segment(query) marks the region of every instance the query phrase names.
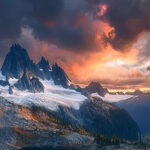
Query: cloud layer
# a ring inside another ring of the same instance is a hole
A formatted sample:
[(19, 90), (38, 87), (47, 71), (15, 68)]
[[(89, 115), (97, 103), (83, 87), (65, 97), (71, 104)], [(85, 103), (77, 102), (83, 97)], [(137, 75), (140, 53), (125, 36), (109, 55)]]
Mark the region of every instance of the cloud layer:
[(65, 48), (78, 51), (93, 49), (97, 49), (98, 45), (95, 41), (96, 32), (93, 28), (94, 21), (103, 21), (108, 23), (115, 30), (111, 30), (108, 35), (104, 35), (105, 42), (108, 42), (112, 44), (113, 48), (117, 49), (122, 50), (131, 46), (142, 32), (150, 30), (150, 21), (149, 14), (150, 0), (114, 0), (94, 0), (75, 0), (77, 1), (69, 0), (47, 0), (43, 1), (39, 0), (0, 0), (0, 7), (1, 5), (0, 14), (0, 33), (1, 31), (0, 39), (7, 39), (14, 40), (20, 36), (22, 27), (28, 27), (33, 29), (33, 33), (35, 37), (41, 40), (48, 41)]
[[(143, 68), (149, 58), (148, 56), (149, 52), (149, 43), (140, 42), (148, 37), (147, 41), (149, 41), (149, 35), (143, 36), (145, 32), (148, 34), (150, 29), (150, 1), (148, 0), (43, 0), (0, 0), (0, 47), (1, 57), (3, 58), (10, 44), (18, 41), (29, 50), (32, 57), (38, 50), (38, 55), (46, 55), (51, 60), (60, 62), (75, 81), (80, 80), (83, 82), (91, 80), (89, 79), (105, 80), (102, 76), (99, 75), (99, 69), (102, 65), (106, 68), (105, 64), (109, 64), (119, 71), (127, 69), (124, 73), (130, 76), (125, 80), (121, 79), (116, 82), (118, 86), (122, 86), (122, 84), (134, 85), (143, 83), (148, 77), (143, 75)], [(139, 77), (134, 77), (134, 80), (128, 79), (133, 77), (128, 74), (131, 74), (127, 71), (129, 68), (134, 72), (140, 72), (142, 74), (141, 81)], [(86, 81), (82, 79), (82, 69), (87, 74), (88, 71), (96, 72), (86, 77)], [(119, 64), (113, 63), (118, 59), (122, 69), (116, 67)], [(109, 68), (107, 69), (100, 69), (103, 71), (103, 75), (110, 70)], [(135, 46), (135, 43), (140, 43), (141, 47)], [(75, 73), (77, 68), (79, 70), (80, 74)], [(116, 74), (112, 70), (112, 74), (115, 74), (112, 78), (115, 78)], [(136, 70), (139, 66), (138, 71), (133, 71), (132, 68)], [(125, 64), (120, 62), (120, 60), (127, 63)], [(128, 55), (135, 55), (131, 57)], [(78, 76), (78, 79), (74, 78)], [(106, 80), (109, 80), (111, 77)]]

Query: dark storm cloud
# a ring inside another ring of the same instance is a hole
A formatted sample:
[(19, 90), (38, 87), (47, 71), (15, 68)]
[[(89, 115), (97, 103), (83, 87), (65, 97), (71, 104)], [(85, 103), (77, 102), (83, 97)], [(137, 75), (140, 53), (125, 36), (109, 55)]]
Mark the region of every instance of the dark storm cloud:
[(22, 0), (0, 0), (0, 40), (14, 40), (18, 38), (21, 32), (22, 21), (24, 17), (29, 9), (29, 8), (26, 3)]
[(64, 8), (64, 1), (62, 0), (44, 0), (44, 2), (41, 0), (29, 0), (27, 1), (31, 2), (33, 9), (33, 13), (37, 19), (38, 18), (41, 22), (41, 20), (44, 21), (49, 20), (49, 19), (51, 20), (55, 20), (59, 18), (57, 17), (60, 17), (62, 12)]
[[(53, 43), (59, 47), (78, 52), (83, 51), (88, 51), (95, 50), (99, 49), (99, 45), (95, 41), (95, 37), (96, 33), (93, 29), (92, 21), (93, 22), (98, 19), (109, 23), (114, 28), (115, 38), (112, 38), (112, 36), (104, 36), (105, 43), (112, 43), (113, 48), (121, 50), (130, 47), (140, 34), (141, 33), (150, 29), (150, 10), (149, 12), (150, 4), (150, 0), (74, 0), (34, 0), (0, 0), (0, 40), (6, 40), (15, 41), (20, 36), (21, 30), (24, 27), (32, 28), (34, 36), (42, 41), (47, 41)], [(96, 16), (100, 4), (107, 4), (108, 8), (105, 15), (101, 17)]]
[(80, 1), (80, 0), (73, 1), (67, 0), (23, 0), (0, 0), (0, 39), (5, 40), (3, 39), (14, 41), (20, 36), (22, 27), (32, 28), (34, 36), (42, 41), (46, 41), (51, 42), (59, 47), (61, 47), (70, 50), (78, 50), (76, 51), (84, 50), (88, 50), (92, 48), (96, 49), (94, 41), (94, 33), (92, 30), (91, 24), (89, 20), (85, 15), (91, 11), (91, 6), (84, 0)]
[(77, 0), (76, 1), (64, 0), (48, 1), (50, 0), (43, 1), (45, 2), (39, 0), (35, 1), (34, 0), (30, 2), (32, 2), (33, 10), (33, 16), (29, 19), (28, 17), (28, 22), (29, 26), (33, 29), (33, 33), (36, 38), (56, 44), (58, 47), (67, 49), (68, 50), (75, 51), (90, 50), (96, 48), (95, 38), (95, 34), (90, 23), (88, 14), (92, 9), (90, 5), (85, 0), (81, 1)]
[(112, 27), (113, 26), (115, 29), (115, 31), (114, 31), (116, 35), (114, 39), (112, 39), (109, 37), (107, 37), (105, 38), (107, 42), (110, 42), (115, 49), (125, 49), (132, 45), (137, 39), (141, 32), (148, 31), (150, 30), (150, 6), (150, 1), (148, 0), (101, 0), (100, 2), (108, 5), (108, 9), (104, 17), (103, 16), (103, 20), (108, 21)]

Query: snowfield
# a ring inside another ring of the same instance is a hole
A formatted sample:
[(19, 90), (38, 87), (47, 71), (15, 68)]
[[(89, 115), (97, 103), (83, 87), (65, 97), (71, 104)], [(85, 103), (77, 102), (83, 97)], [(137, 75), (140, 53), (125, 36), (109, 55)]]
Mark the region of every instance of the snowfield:
[[(50, 81), (44, 80), (40, 80), (43, 84), (45, 88), (44, 91), (44, 93), (31, 93), (27, 91), (19, 91), (18, 89), (14, 88), (13, 91), (13, 95), (10, 95), (8, 92), (8, 86), (4, 87), (0, 86), (0, 96), (4, 97), (8, 100), (15, 103), (30, 107), (33, 104), (37, 106), (42, 106), (53, 111), (57, 111), (59, 105), (65, 106), (73, 108), (77, 110), (81, 107), (80, 106), (87, 98), (80, 93), (75, 91), (75, 90), (68, 89), (62, 88), (64, 87), (54, 85), (53, 81), (49, 80)], [(13, 84), (18, 80), (13, 79), (11, 79), (11, 84)]]
[(109, 94), (108, 93), (103, 97), (101, 96), (97, 93), (93, 93), (92, 92), (91, 97), (98, 97), (102, 99), (104, 101), (112, 103), (115, 102), (126, 100), (135, 96), (132, 95), (123, 95), (115, 94), (117, 95)]

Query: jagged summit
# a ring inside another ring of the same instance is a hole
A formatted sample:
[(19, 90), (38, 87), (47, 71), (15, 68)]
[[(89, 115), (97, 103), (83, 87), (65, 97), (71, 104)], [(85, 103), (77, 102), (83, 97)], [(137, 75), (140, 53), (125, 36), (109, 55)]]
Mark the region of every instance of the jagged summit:
[(41, 59), (37, 65), (42, 73), (43, 74), (43, 78), (49, 80), (51, 79), (51, 68), (48, 60), (45, 60), (47, 59), (43, 56), (42, 55)]
[(28, 56), (27, 52), (20, 44), (16, 43), (17, 44), (13, 44), (10, 49), (10, 51), (17, 52), (21, 51), (19, 52), (25, 52)]
[[(19, 106), (23, 106), (31, 109), (35, 114), (35, 107), (42, 111), (48, 111), (48, 116), (51, 112), (53, 116), (59, 117), (61, 120), (66, 121), (70, 125), (82, 127), (91, 132), (98, 133), (102, 133), (111, 136), (115, 135), (127, 139), (136, 139), (139, 131), (137, 125), (127, 113), (114, 106), (111, 104), (105, 102), (99, 98), (91, 97), (88, 94), (93, 93), (97, 93), (101, 95), (105, 95), (105, 89), (98, 83), (93, 82), (82, 91), (82, 88), (78, 93), (72, 85), (72, 89), (70, 80), (64, 70), (56, 63), (51, 67), (48, 61), (43, 57), (41, 59), (38, 64), (35, 64), (30, 58), (26, 50), (18, 44), (14, 44), (11, 48), (4, 61), (2, 68), (2, 75), (0, 71), (0, 85), (2, 85), (0, 88), (0, 102), (2, 97), (11, 102), (14, 102), (11, 104), (19, 104)], [(16, 121), (13, 120), (11, 125), (9, 121), (13, 118), (16, 120), (15, 113), (12, 113), (15, 108), (11, 106), (11, 111), (6, 111), (11, 113), (11, 119), (9, 120), (5, 116), (6, 120), (4, 122), (0, 120), (0, 124), (8, 123), (11, 128), (15, 124), (16, 126)], [(38, 118), (31, 119), (27, 110), (22, 113), (18, 112), (18, 105), (16, 105), (16, 109), (20, 116), (24, 114), (29, 118), (35, 122), (40, 122), (40, 125), (36, 126), (36, 131), (41, 131), (37, 128), (41, 126), (42, 120), (36, 119)], [(20, 126), (22, 125), (28, 127), (23, 121), (24, 120), (19, 118), (18, 122)], [(83, 95), (84, 91), (87, 95)], [(48, 122), (52, 121), (48, 118)], [(49, 123), (48, 125), (50, 128), (51, 126)], [(42, 117), (47, 119), (47, 117)], [(40, 115), (40, 119), (42, 118)], [(31, 126), (33, 127), (33, 123)], [(61, 86), (54, 86), (59, 85)], [(28, 121), (25, 122), (28, 123)]]
[(39, 68), (45, 70), (50, 70), (51, 69), (50, 66), (48, 59), (47, 61), (46, 59), (43, 55), (41, 58), (41, 59), (38, 64)]
[(53, 79), (55, 84), (57, 85), (61, 85), (66, 88), (69, 86), (70, 79), (69, 79), (67, 75), (61, 67), (57, 65), (59, 64), (55, 63), (52, 67), (52, 79)]
[(5, 59), (1, 70), (3, 75), (8, 77), (9, 78), (14, 78), (18, 79), (22, 78), (23, 74), (24, 74), (24, 70), (28, 70), (30, 72), (35, 76), (38, 78), (49, 80), (52, 79), (56, 85), (60, 85), (66, 88), (68, 87), (69, 78), (62, 68), (56, 64), (53, 65), (51, 69), (51, 67), (48, 60), (46, 60), (46, 58), (42, 56), (40, 61), (36, 64), (32, 61), (28, 54), (26, 49), (22, 48), (21, 45), (17, 44), (13, 44), (15, 45), (12, 45)]
[(33, 62), (30, 58), (26, 50), (23, 48), (18, 44), (15, 44), (11, 46), (10, 50), (6, 56), (6, 57), (2, 66), (2, 74), (9, 77), (14, 77), (18, 79), (23, 75), (25, 69), (27, 69), (31, 71), (33, 73), (38, 76), (41, 76), (40, 72), (38, 68)]
[(85, 91), (89, 93), (97, 93), (102, 96), (103, 96), (107, 93), (107, 89), (103, 88), (102, 85), (98, 82), (92, 82), (87, 86), (85, 87)]

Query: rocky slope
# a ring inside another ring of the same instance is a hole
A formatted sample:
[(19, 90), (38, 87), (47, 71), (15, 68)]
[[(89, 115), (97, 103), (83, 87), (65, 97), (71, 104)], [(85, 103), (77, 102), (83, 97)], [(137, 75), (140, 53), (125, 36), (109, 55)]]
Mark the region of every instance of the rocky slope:
[(10, 102), (0, 96), (0, 146), (1, 150), (20, 150), (18, 149), (27, 150), (83, 150), (138, 150), (143, 150), (145, 149), (140, 149), (138, 145), (133, 143), (129, 143), (119, 144), (122, 140), (115, 138), (108, 138), (102, 135), (96, 135), (82, 128), (79, 128), (75, 126), (71, 125), (64, 121), (56, 115), (53, 114), (53, 112), (49, 111), (42, 107), (33, 106), (31, 107), (27, 107)]
[(138, 135), (139, 129), (135, 122), (134, 122), (130, 116), (126, 111), (122, 110), (115, 106), (109, 103), (105, 102), (100, 99), (95, 97), (96, 98), (92, 97), (94, 98), (88, 99), (81, 105), (79, 110), (76, 110), (78, 111), (69, 108), (61, 107), (57, 113), (59, 117), (68, 122), (74, 125), (82, 127), (88, 130), (89, 131), (97, 133), (102, 134), (109, 136), (115, 136), (120, 137), (126, 139), (133, 140), (138, 139)]
[(0, 98), (0, 146), (1, 150), (15, 150), (19, 149), (23, 147), (32, 146), (50, 146), (54, 147), (61, 146), (65, 147), (68, 146), (72, 147), (76, 147), (80, 145), (87, 147), (94, 142), (94, 138), (85, 133), (85, 135), (83, 135), (77, 132), (70, 127), (66, 124), (60, 119), (49, 112), (41, 108), (33, 107), (30, 108), (8, 102), (7, 100), (1, 97)]

